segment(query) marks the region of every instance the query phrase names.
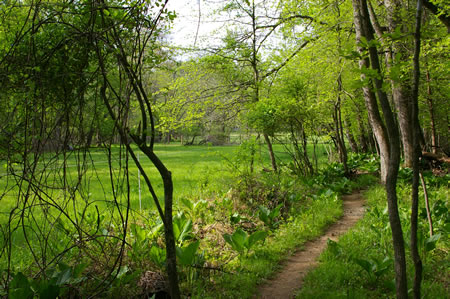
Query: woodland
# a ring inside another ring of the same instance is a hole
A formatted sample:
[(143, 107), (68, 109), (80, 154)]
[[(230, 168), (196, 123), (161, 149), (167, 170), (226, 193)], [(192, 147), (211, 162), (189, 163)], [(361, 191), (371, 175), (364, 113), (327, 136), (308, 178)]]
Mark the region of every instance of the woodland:
[[(197, 0), (199, 20), (209, 18), (221, 26), (211, 32), (209, 40), (196, 35), (193, 45), (178, 47), (170, 37), (179, 12), (169, 9), (170, 0), (1, 0), (0, 9), (0, 298), (260, 298), (262, 285), (269, 283), (292, 253), (298, 252), (344, 215), (343, 197), (358, 192), (365, 199), (364, 216), (337, 241), (329, 239), (315, 269), (309, 271), (291, 296), (297, 298), (450, 298), (450, 216), (449, 212), (450, 149), (449, 113), (450, 93), (450, 2), (443, 0), (228, 0)], [(199, 9), (205, 4), (215, 7), (206, 14)]]

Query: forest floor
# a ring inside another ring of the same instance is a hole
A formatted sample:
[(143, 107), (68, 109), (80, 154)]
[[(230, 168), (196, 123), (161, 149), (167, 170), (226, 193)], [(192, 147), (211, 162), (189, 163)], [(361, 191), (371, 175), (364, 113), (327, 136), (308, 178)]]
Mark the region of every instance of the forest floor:
[(309, 271), (318, 265), (318, 257), (326, 247), (328, 239), (335, 241), (343, 234), (356, 224), (357, 221), (362, 218), (365, 211), (365, 201), (360, 191), (356, 191), (351, 194), (343, 196), (343, 216), (328, 228), (323, 235), (316, 239), (308, 242), (300, 249), (295, 253), (284, 261), (279, 272), (277, 272), (273, 278), (267, 281), (259, 287), (256, 298), (293, 298), (302, 285), (303, 279), (307, 273)]

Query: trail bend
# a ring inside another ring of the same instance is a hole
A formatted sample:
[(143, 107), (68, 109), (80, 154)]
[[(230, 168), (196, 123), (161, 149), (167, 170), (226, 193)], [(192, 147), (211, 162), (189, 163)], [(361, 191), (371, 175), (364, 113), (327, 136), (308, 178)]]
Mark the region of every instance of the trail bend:
[(267, 281), (258, 288), (258, 291), (254, 298), (272, 299), (283, 299), (294, 298), (296, 293), (302, 286), (303, 280), (307, 273), (318, 265), (318, 257), (326, 247), (328, 238), (335, 241), (343, 234), (356, 224), (357, 221), (363, 217), (365, 210), (365, 201), (360, 191), (357, 191), (349, 195), (342, 196), (343, 204), (343, 216), (336, 222), (327, 228), (324, 234), (317, 238), (304, 244), (303, 249), (300, 249), (282, 263), (282, 267), (278, 273), (271, 279)]

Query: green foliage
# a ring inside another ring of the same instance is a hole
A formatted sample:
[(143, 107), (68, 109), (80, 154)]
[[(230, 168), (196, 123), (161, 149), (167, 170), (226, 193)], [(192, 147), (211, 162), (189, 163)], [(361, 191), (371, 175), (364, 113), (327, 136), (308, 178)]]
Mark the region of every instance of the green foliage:
[(353, 258), (353, 261), (361, 267), (368, 274), (370, 279), (370, 283), (373, 284), (377, 283), (377, 281), (381, 276), (389, 271), (392, 271), (393, 259), (389, 257), (385, 257), (385, 258), (381, 260), (379, 259), (371, 259), (357, 258)]
[(20, 299), (23, 298), (32, 298), (36, 297), (49, 299), (53, 298), (57, 298), (61, 296), (66, 292), (65, 285), (75, 285), (85, 281), (87, 277), (82, 276), (82, 271), (86, 268), (87, 264), (80, 264), (73, 268), (61, 263), (58, 265), (58, 269), (51, 269), (47, 271), (45, 279), (44, 277), (37, 279), (29, 280), (23, 273), (19, 272), (13, 276), (13, 278), (10, 283), (8, 297)]
[(34, 294), (34, 293), (31, 288), (31, 286), (26, 276), (22, 275), (24, 274), (20, 272), (15, 275), (14, 275), (13, 279), (10, 284), (9, 297), (10, 298), (18, 299), (25, 298), (32, 298)]
[[(395, 295), (392, 240), (386, 204), (385, 193), (383, 186), (373, 186), (365, 194), (368, 200), (369, 207), (364, 217), (352, 231), (342, 236), (338, 242), (329, 241), (327, 248), (320, 257), (321, 263), (319, 267), (308, 274), (305, 280), (305, 284), (296, 298), (311, 298), (326, 297), (339, 298), (344, 297), (371, 298), (390, 297)], [(418, 235), (419, 249), (423, 263), (423, 296), (427, 298), (445, 298), (446, 291), (441, 279), (443, 275), (447, 275), (449, 260), (441, 255), (448, 249), (448, 238), (437, 232), (432, 238), (428, 234), (428, 224), (425, 215), (421, 212)], [(405, 183), (398, 186), (400, 214), (406, 240), (407, 257), (409, 249), (408, 244), (410, 220), (409, 208), (410, 192), (410, 185)], [(428, 188), (431, 195), (446, 189), (445, 184), (437, 187)], [(430, 200), (439, 207), (442, 201), (439, 197), (432, 196)], [(438, 223), (445, 223), (442, 219), (448, 216), (437, 216), (433, 214), (433, 219)], [(414, 272), (412, 264), (408, 263), (409, 283)], [(440, 224), (436, 226), (436, 231), (440, 231)]]
[(184, 241), (188, 240), (192, 238), (192, 226), (193, 228), (192, 220), (187, 218), (184, 213), (178, 213), (173, 219), (173, 223), (174, 235), (176, 242), (178, 245), (182, 245)]
[(259, 241), (263, 241), (267, 236), (267, 232), (261, 231), (257, 231), (249, 235), (244, 231), (240, 227), (232, 234), (224, 234), (223, 237), (228, 244), (235, 250), (240, 254), (243, 254), (245, 249), (247, 254), (254, 245)]
[(259, 132), (268, 134), (272, 136), (275, 132), (280, 131), (280, 124), (281, 118), (279, 110), (279, 104), (276, 99), (267, 98), (263, 98), (252, 106), (247, 115), (249, 125), (254, 128)]
[(179, 261), (182, 266), (187, 266), (192, 265), (196, 256), (196, 253), (198, 249), (200, 244), (199, 240), (196, 241), (184, 247), (177, 247), (176, 250), (177, 257), (179, 258)]
[(379, 157), (373, 154), (361, 153), (362, 154), (352, 153), (349, 155), (348, 164), (349, 168), (356, 170), (357, 169), (368, 172), (369, 173), (373, 173), (378, 172), (380, 168), (380, 164)]
[(203, 200), (199, 200), (193, 203), (192, 201), (186, 198), (181, 198), (180, 200), (184, 207), (187, 211), (188, 212), (191, 219), (197, 219), (200, 215), (204, 216), (204, 211), (207, 205), (207, 201)]
[(270, 210), (264, 206), (259, 206), (258, 216), (260, 220), (264, 222), (264, 224), (270, 228), (271, 229), (275, 229), (277, 226), (279, 222), (275, 220), (280, 216), (280, 212), (283, 204), (278, 204), (274, 209)]

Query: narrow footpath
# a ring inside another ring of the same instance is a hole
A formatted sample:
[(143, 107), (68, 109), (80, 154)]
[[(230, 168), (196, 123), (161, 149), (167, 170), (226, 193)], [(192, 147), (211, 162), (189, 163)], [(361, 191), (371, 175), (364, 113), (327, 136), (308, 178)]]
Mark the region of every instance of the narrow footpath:
[(276, 275), (276, 276), (259, 287), (258, 292), (254, 298), (275, 299), (283, 299), (294, 298), (296, 293), (302, 286), (305, 275), (312, 269), (318, 265), (317, 260), (322, 251), (326, 248), (328, 239), (335, 241), (343, 234), (349, 230), (363, 215), (365, 211), (364, 205), (365, 201), (360, 192), (357, 191), (351, 194), (343, 196), (343, 216), (335, 223), (330, 226), (323, 235), (314, 240), (305, 243), (303, 249), (299, 250), (293, 255), (283, 262), (282, 269)]

